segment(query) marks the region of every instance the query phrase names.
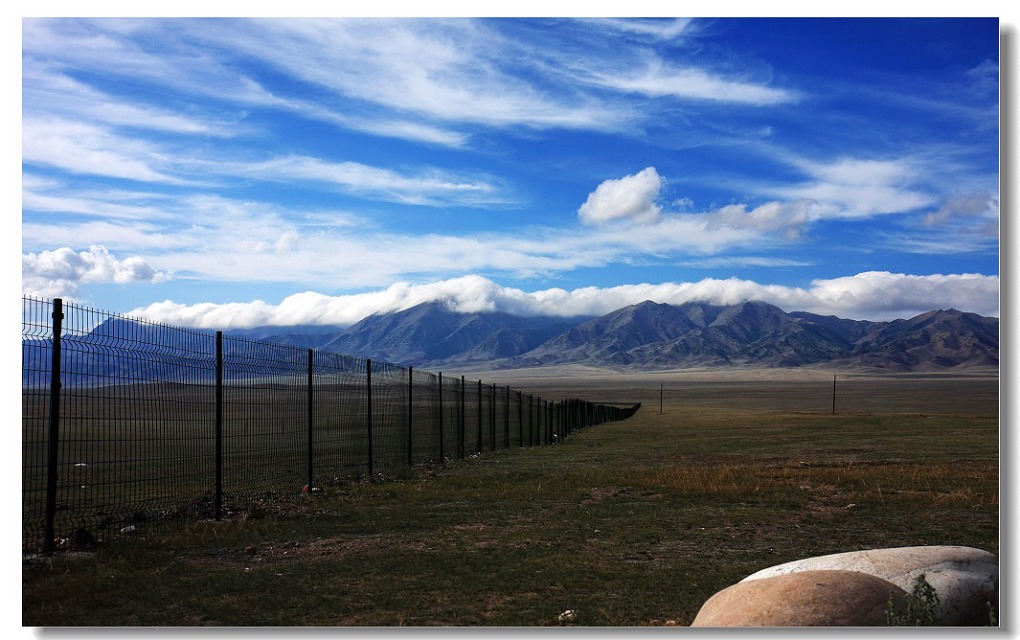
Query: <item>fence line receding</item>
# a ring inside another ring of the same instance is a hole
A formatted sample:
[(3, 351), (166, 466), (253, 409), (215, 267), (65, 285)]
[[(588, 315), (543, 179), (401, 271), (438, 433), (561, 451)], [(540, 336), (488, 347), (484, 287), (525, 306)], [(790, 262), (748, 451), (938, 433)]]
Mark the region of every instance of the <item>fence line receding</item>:
[(188, 519), (219, 518), (268, 501), (345, 482), (399, 476), (416, 465), (439, 464), (494, 450), (554, 444), (579, 429), (632, 416), (641, 405), (598, 404), (574, 398), (550, 401), (519, 390), (348, 355), (234, 337), (129, 318), (62, 302), (23, 297), (22, 366), (23, 553), (50, 552), (57, 548), (85, 547), (113, 537)]

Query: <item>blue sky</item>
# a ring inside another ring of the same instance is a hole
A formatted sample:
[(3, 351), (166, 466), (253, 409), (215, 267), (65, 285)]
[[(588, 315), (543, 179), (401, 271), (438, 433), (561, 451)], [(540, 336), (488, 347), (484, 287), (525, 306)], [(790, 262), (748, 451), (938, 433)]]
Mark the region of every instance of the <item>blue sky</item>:
[(785, 308), (882, 321), (943, 307), (999, 316), (999, 22), (995, 19), (350, 19), (41, 19), (22, 22), (22, 292), (190, 326), (221, 328), (275, 324), (349, 324), (370, 313), (402, 309), (427, 300), (445, 300), (458, 309), (538, 314), (600, 314), (647, 299), (663, 302), (764, 300)]

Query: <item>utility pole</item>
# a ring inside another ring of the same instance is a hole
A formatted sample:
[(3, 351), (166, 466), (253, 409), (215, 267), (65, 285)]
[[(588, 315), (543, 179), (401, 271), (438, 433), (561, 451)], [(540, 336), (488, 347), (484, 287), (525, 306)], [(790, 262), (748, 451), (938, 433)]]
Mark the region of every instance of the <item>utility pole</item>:
[(660, 383), (660, 415), (664, 414), (663, 413), (663, 383)]

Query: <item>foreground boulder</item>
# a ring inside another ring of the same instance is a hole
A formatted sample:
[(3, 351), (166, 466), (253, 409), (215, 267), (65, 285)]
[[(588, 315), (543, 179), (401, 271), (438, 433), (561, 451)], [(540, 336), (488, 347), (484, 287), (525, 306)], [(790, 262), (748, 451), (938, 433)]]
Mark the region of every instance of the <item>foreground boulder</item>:
[(904, 607), (906, 591), (885, 580), (862, 572), (835, 570), (806, 570), (749, 581), (742, 581), (715, 594), (702, 606), (691, 626), (696, 627), (790, 627), (885, 626), (886, 612), (891, 605), (898, 608)]
[(764, 569), (745, 578), (741, 583), (748, 583), (803, 572), (815, 572), (821, 570), (851, 571), (866, 574), (887, 581), (909, 593), (913, 588), (918, 576), (923, 575), (939, 598), (939, 626), (975, 626), (988, 625), (990, 621), (989, 604), (998, 617), (998, 559), (993, 553), (974, 548), (959, 546), (919, 546), (915, 547), (887, 548), (843, 553), (797, 560)]

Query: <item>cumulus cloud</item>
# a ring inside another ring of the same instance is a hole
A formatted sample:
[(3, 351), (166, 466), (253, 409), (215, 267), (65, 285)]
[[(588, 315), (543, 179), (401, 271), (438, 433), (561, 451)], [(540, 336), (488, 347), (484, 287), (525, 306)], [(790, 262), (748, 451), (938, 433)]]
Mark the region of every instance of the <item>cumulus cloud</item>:
[(805, 311), (854, 319), (883, 320), (906, 318), (937, 308), (952, 308), (997, 317), (999, 313), (999, 277), (979, 274), (914, 275), (885, 272), (866, 272), (844, 277), (814, 280), (809, 287), (764, 284), (749, 280), (708, 278), (695, 282), (644, 283), (602, 288), (586, 287), (570, 290), (554, 288), (530, 292), (500, 285), (477, 274), (424, 284), (397, 283), (378, 291), (332, 297), (311, 291), (289, 296), (276, 305), (260, 300), (244, 303), (183, 305), (168, 300), (131, 311), (130, 315), (178, 325), (220, 329), (273, 325), (314, 324), (348, 326), (372, 314), (399, 311), (427, 302), (442, 302), (460, 313), (501, 311), (520, 315), (595, 316), (647, 300), (671, 304), (698, 301), (724, 305), (759, 299), (789, 311)]
[(77, 252), (68, 247), (22, 255), (22, 290), (24, 294), (41, 297), (74, 297), (80, 283), (128, 283), (139, 282), (158, 283), (169, 279), (168, 275), (153, 268), (139, 257), (130, 257), (122, 260), (113, 255), (103, 246), (93, 245), (88, 250)]
[(590, 194), (585, 202), (578, 210), (579, 218), (586, 224), (600, 224), (620, 220), (628, 220), (641, 223), (649, 223), (658, 220), (662, 209), (655, 201), (663, 185), (663, 181), (654, 167), (648, 167), (637, 173), (618, 179), (609, 179), (603, 182)]

